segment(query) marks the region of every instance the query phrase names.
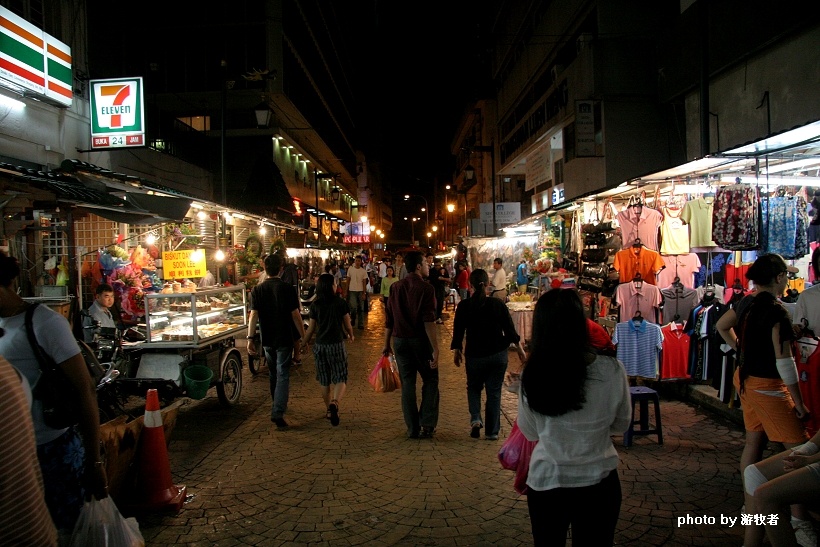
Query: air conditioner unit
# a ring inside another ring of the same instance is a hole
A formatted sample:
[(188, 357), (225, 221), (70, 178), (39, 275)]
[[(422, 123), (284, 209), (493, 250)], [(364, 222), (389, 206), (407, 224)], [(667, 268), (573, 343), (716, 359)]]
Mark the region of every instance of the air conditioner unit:
[(562, 65), (556, 64), (558, 65), (554, 65), (551, 69), (551, 73), (552, 83), (555, 83), (563, 72), (564, 70), (564, 66)]
[(589, 46), (592, 40), (592, 33), (584, 33), (579, 36), (576, 41), (576, 54), (580, 54), (580, 53), (584, 48)]

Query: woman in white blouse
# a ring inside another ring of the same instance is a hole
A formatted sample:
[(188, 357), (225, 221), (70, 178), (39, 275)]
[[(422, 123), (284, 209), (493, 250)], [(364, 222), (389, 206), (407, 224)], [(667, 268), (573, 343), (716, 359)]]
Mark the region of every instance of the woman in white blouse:
[[(572, 525), (573, 545), (612, 545), (621, 504), (621, 491), (617, 468), (619, 457), (609, 435), (626, 432), (632, 417), (631, 401), (627, 377), (623, 365), (615, 358), (596, 354), (589, 345), (586, 321), (580, 299), (575, 291), (555, 289), (540, 296), (534, 312), (531, 351), (522, 374), (517, 423), (522, 433), (531, 441), (539, 441), (532, 453), (527, 482), (528, 489), (527, 500), (535, 545), (565, 545), (568, 526)], [(590, 524), (590, 515), (594, 515), (594, 525)]]

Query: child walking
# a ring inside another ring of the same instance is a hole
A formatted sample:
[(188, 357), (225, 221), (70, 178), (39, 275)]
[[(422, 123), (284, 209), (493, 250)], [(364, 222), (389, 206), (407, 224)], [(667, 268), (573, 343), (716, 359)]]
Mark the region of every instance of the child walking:
[(333, 275), (325, 273), (319, 276), (316, 286), (316, 298), (310, 309), (308, 329), (301, 341), (306, 345), (315, 333), (316, 341), (313, 347), (313, 351), (316, 370), (316, 378), (322, 387), (322, 395), (327, 411), (326, 416), (334, 427), (339, 425), (339, 402), (345, 393), (348, 374), (348, 364), (344, 338), (345, 332), (351, 341), (355, 340), (347, 301), (336, 294), (336, 280)]

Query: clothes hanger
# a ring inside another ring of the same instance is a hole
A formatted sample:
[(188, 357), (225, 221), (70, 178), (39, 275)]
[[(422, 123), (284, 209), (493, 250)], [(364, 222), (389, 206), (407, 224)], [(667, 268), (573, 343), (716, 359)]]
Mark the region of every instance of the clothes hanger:
[(634, 248), (638, 248), (642, 247), (642, 243), (640, 238), (636, 238), (633, 243), (632, 246)]
[(635, 286), (636, 288), (641, 289), (642, 287), (643, 281), (642, 276), (640, 272), (636, 272), (633, 277), (632, 282)]
[(644, 319), (640, 310), (637, 310), (633, 316), (632, 319), (633, 322), (639, 322), (637, 323), (643, 322)]

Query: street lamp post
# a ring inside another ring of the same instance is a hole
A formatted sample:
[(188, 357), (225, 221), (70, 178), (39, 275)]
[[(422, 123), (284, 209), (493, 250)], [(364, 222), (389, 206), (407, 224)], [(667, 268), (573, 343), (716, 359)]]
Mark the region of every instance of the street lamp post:
[(415, 239), (414, 230), (415, 222), (421, 219), (415, 217), (409, 218), (404, 216), (404, 220), (410, 220), (411, 224), (411, 245), (415, 245)]
[(445, 217), (445, 240), (449, 239), (448, 238), (448, 229), (451, 241), (455, 242), (454, 232), (454, 228), (452, 226), (448, 226), (451, 222), (451, 216), (455, 209), (455, 205), (452, 203), (446, 203), (447, 214), (448, 213)]

